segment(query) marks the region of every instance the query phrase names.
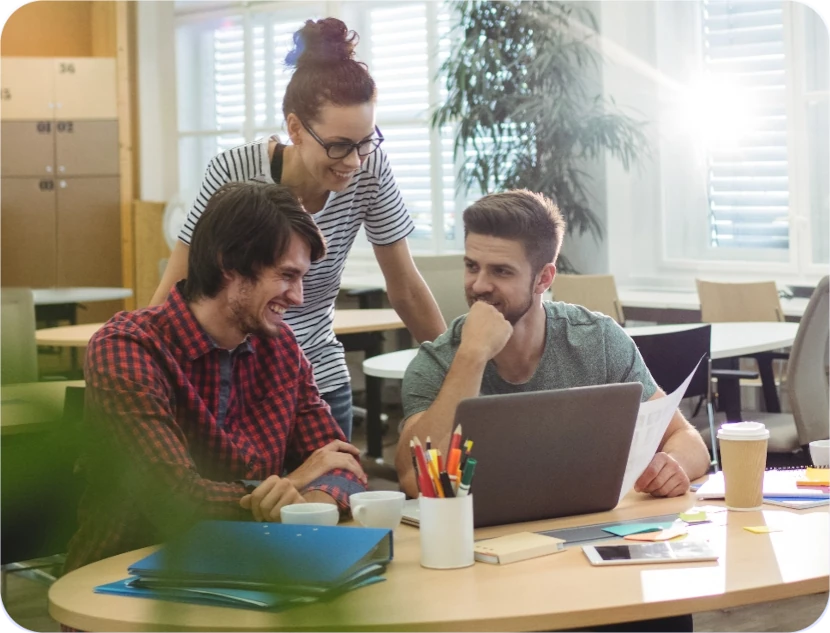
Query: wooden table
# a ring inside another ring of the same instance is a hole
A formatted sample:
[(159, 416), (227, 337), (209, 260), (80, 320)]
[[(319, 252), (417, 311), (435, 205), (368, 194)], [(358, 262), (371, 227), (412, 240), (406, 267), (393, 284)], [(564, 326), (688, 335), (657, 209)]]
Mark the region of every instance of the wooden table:
[[(713, 513), (713, 522), (692, 527), (690, 537), (707, 539), (720, 556), (719, 562), (623, 566), (598, 568), (590, 566), (580, 548), (504, 566), (479, 563), (465, 569), (446, 571), (423, 569), (419, 564), (419, 535), (417, 529), (402, 524), (395, 532), (395, 556), (386, 573), (387, 581), (346, 594), (324, 606), (310, 605), (275, 614), (249, 610), (202, 606), (93, 594), (95, 586), (127, 577), (126, 567), (154, 550), (146, 548), (94, 563), (60, 578), (49, 590), (49, 613), (54, 619), (68, 626), (87, 631), (198, 630), (295, 630), (314, 629), (483, 631), (488, 630), (554, 630), (684, 614), (776, 600), (828, 591), (828, 573), (830, 566), (830, 527), (826, 510), (796, 512), (765, 506), (764, 511)], [(678, 513), (695, 504), (693, 494), (673, 499), (657, 499), (632, 493), (612, 512), (476, 530), (476, 539), (523, 530), (541, 530)], [(784, 531), (754, 535), (742, 527), (761, 525), (781, 527)]]
[(0, 388), (0, 422), (2, 426), (2, 436), (35, 432), (59, 420), (63, 413), (64, 399), (67, 387), (84, 387), (84, 380), (74, 381), (54, 381), (5, 385)]
[(36, 288), (32, 290), (36, 313), (36, 320), (48, 322), (68, 321), (72, 324), (76, 323), (76, 309), (78, 304), (126, 299), (134, 295), (132, 289), (115, 287), (65, 287), (63, 288)]

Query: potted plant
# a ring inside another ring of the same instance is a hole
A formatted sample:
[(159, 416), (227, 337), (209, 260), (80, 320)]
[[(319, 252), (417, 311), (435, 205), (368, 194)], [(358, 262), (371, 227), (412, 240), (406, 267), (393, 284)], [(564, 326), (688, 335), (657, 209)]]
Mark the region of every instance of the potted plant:
[[(451, 1), (454, 18), (454, 45), (441, 70), (447, 89), (447, 100), (432, 113), (432, 127), (455, 125), (455, 157), (464, 157), (459, 184), (486, 193), (514, 188), (527, 188), (555, 199), (567, 222), (569, 233), (590, 234), (601, 241), (604, 228), (592, 207), (586, 165), (607, 151), (622, 162), (625, 169), (648, 150), (643, 123), (621, 112), (611, 99), (604, 99), (598, 86), (599, 56), (595, 47), (598, 29), (595, 17), (588, 7), (572, 3), (545, 1)], [(564, 257), (558, 265), (564, 273), (573, 269)]]

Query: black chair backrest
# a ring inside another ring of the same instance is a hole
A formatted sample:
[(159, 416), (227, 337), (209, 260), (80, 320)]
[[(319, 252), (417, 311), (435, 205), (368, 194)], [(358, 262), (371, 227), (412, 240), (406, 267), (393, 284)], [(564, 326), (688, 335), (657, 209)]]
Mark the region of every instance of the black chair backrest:
[(709, 396), (709, 359), (711, 339), (711, 325), (704, 326), (678, 331), (632, 337), (656, 383), (668, 394), (678, 388), (698, 361), (705, 356), (690, 383), (684, 397)]

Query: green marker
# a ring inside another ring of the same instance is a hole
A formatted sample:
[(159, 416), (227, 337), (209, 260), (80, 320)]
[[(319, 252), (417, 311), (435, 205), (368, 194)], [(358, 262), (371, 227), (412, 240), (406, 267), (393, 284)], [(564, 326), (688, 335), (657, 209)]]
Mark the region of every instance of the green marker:
[(461, 481), (456, 497), (463, 497), (468, 495), (471, 483), (477, 462), (476, 459), (471, 457), (467, 459), (462, 475)]

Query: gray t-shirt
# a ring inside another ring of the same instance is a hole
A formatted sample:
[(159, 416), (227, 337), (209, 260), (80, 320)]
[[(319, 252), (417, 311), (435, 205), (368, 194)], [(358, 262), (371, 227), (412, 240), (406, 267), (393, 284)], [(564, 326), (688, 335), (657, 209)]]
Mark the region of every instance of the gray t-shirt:
[[(643, 383), (642, 401), (646, 401), (656, 393), (657, 387), (634, 342), (616, 322), (604, 315), (573, 304), (544, 301), (543, 305), (547, 316), (547, 331), (544, 350), (536, 371), (526, 383), (513, 384), (500, 377), (493, 361), (487, 362), (479, 395), (487, 395), (560, 389), (583, 386), (630, 382)], [(407, 369), (402, 388), (404, 419), (429, 408), (437, 396), (460, 344), (465, 315), (455, 319), (447, 330), (433, 342), (424, 342)]]

